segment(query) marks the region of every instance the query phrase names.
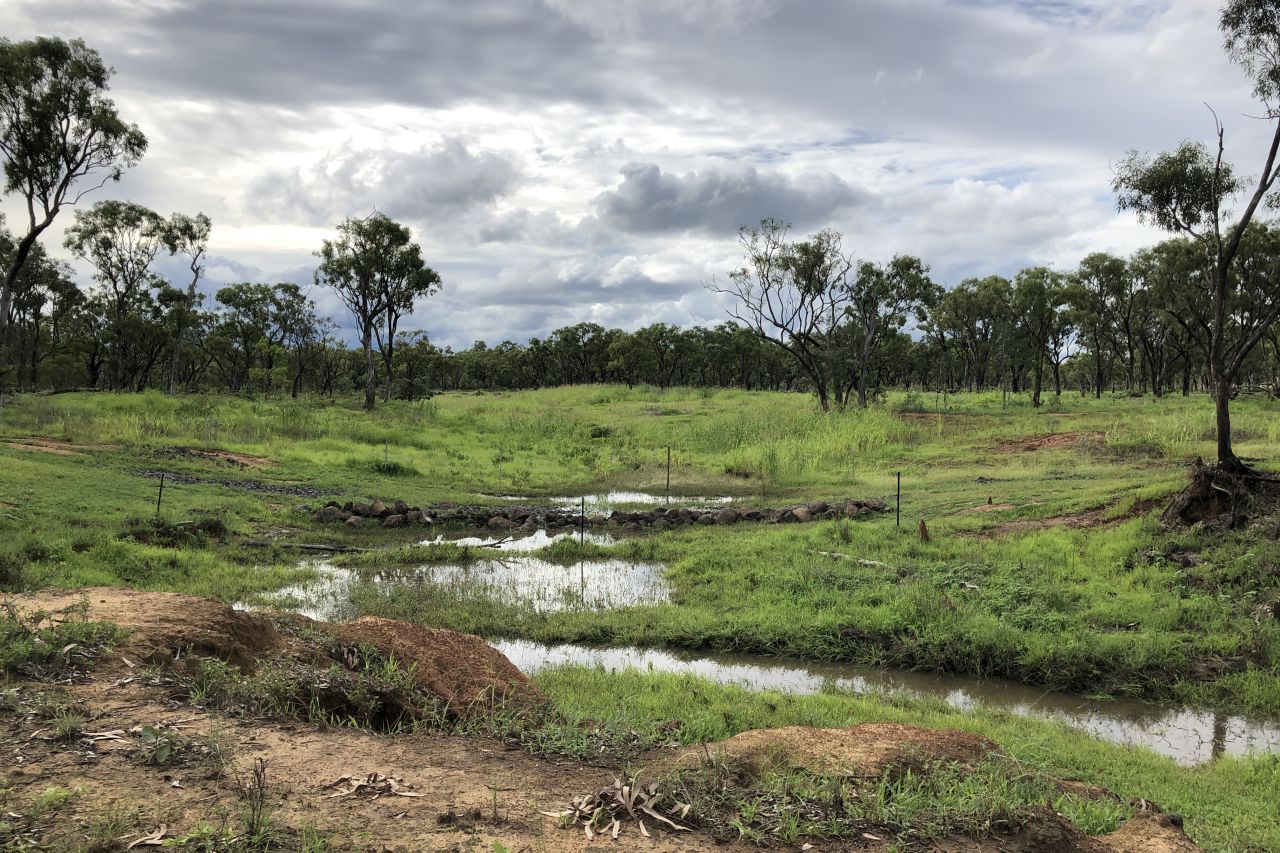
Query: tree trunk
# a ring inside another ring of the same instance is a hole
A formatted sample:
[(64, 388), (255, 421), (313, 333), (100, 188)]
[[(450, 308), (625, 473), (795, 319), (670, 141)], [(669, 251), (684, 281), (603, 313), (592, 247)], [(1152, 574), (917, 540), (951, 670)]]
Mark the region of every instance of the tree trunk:
[(371, 411), (375, 408), (376, 400), (376, 372), (372, 350), (372, 332), (371, 323), (365, 323), (362, 335), (362, 346), (365, 358), (366, 370), (364, 410)]
[(1219, 467), (1225, 470), (1233, 470), (1240, 465), (1232, 446), (1230, 413), (1229, 415), (1230, 383), (1224, 379), (1218, 379), (1215, 384), (1214, 395), (1216, 414), (1216, 432), (1217, 456)]

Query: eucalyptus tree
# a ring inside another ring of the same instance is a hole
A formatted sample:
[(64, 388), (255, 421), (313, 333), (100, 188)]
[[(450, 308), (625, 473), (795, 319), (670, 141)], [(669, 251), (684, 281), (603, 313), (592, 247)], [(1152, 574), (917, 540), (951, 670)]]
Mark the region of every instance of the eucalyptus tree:
[(0, 292), (0, 353), (9, 353), (10, 319), (17, 277), (40, 235), (50, 226), (63, 206), (75, 204), (87, 193), (110, 180), (119, 180), (124, 170), (135, 164), (146, 150), (147, 140), (137, 126), (124, 122), (107, 94), (112, 70), (104, 64), (99, 54), (80, 40), (40, 37), (19, 43), (0, 38), (0, 153), (4, 158), (4, 193), (22, 197), (28, 220), (6, 264)]
[(1065, 294), (1062, 274), (1043, 267), (1020, 270), (1015, 279), (1011, 305), (1013, 318), (1016, 324), (1018, 341), (1031, 364), (1033, 381), (1032, 402), (1033, 407), (1040, 407), (1045, 363), (1050, 356), (1049, 350), (1063, 321)]
[(1124, 259), (1105, 253), (1094, 253), (1085, 257), (1069, 280), (1066, 296), (1081, 345), (1088, 352), (1092, 365), (1091, 385), (1096, 398), (1100, 398), (1107, 380), (1106, 369), (1116, 326), (1125, 309), (1124, 298), (1128, 285), (1128, 270)]
[(128, 366), (136, 349), (143, 342), (137, 336), (139, 319), (152, 313), (151, 292), (165, 283), (151, 268), (155, 258), (165, 247), (165, 222), (157, 213), (143, 206), (127, 201), (105, 200), (85, 210), (77, 210), (72, 226), (66, 232), (64, 246), (75, 256), (93, 267), (95, 280), (104, 290), (109, 308), (108, 324), (110, 344), (107, 361), (109, 382), (113, 388), (127, 388), (130, 379)]
[[(409, 229), (379, 212), (363, 218), (348, 218), (337, 226), (338, 236), (332, 240), (325, 240), (317, 254), (321, 261), (314, 276), (317, 285), (331, 287), (348, 309), (359, 333), (364, 363), (364, 407), (371, 411), (375, 405), (376, 372), (373, 351), (375, 332), (384, 345), (394, 345), (395, 320), (412, 307), (413, 300), (424, 291), (404, 288), (406, 281), (417, 275), (419, 282), (433, 276), (422, 261), (420, 248), (414, 243)], [(383, 353), (384, 362), (390, 365), (394, 349), (385, 349)], [(437, 276), (430, 286), (438, 284)]]
[(932, 295), (933, 284), (929, 277), (929, 268), (918, 257), (898, 256), (887, 264), (860, 263), (856, 277), (848, 282), (849, 300), (846, 310), (856, 349), (857, 363), (856, 372), (858, 405), (864, 409), (867, 405), (868, 382), (878, 349), (901, 330), (910, 318), (920, 322), (927, 318), (926, 302)]
[[(1254, 96), (1265, 106), (1266, 120), (1271, 126), (1270, 139), (1254, 184), (1237, 175), (1225, 157), (1225, 127), (1214, 117), (1216, 137), (1213, 149), (1196, 142), (1183, 142), (1176, 150), (1151, 156), (1131, 151), (1117, 168), (1114, 184), (1120, 210), (1128, 210), (1166, 230), (1189, 235), (1204, 244), (1206, 254), (1205, 299), (1212, 307), (1209, 330), (1208, 367), (1215, 405), (1218, 467), (1224, 471), (1242, 473), (1249, 470), (1233, 452), (1229, 406), (1233, 388), (1243, 363), (1280, 314), (1280, 299), (1275, 299), (1248, 324), (1232, 324), (1230, 314), (1239, 279), (1231, 274), (1248, 227), (1271, 194), (1280, 170), (1280, 0), (1229, 0), (1222, 9), (1219, 22), (1228, 56), (1254, 80)], [(1238, 199), (1244, 206), (1237, 214), (1230, 208)]]
[(823, 230), (800, 242), (789, 239), (790, 226), (775, 219), (764, 219), (758, 227), (742, 227), (738, 241), (746, 253), (741, 267), (729, 273), (727, 285), (719, 285), (714, 279), (705, 286), (712, 292), (733, 297), (727, 313), (752, 331), (755, 335), (787, 353), (816, 390), (822, 411), (829, 411), (831, 404), (831, 340), (837, 327), (847, 319), (846, 309), (853, 298), (847, 280), (855, 262), (843, 252), (841, 236), (833, 230)]
[(181, 255), (187, 259), (191, 277), (186, 289), (179, 299), (175, 299), (171, 312), (172, 318), (173, 338), (168, 383), (168, 393), (172, 396), (176, 391), (182, 356), (188, 345), (187, 339), (201, 299), (197, 286), (205, 271), (204, 261), (212, 226), (210, 218), (201, 212), (191, 216), (175, 212), (165, 224), (162, 231), (165, 246), (171, 255)]

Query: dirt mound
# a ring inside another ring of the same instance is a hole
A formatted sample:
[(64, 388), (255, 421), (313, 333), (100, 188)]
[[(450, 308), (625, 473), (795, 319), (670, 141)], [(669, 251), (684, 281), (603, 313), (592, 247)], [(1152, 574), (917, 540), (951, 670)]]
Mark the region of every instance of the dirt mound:
[(1094, 839), (1100, 845), (1100, 849), (1120, 853), (1129, 853), (1139, 851), (1146, 853), (1192, 853), (1202, 850), (1186, 836), (1181, 826), (1182, 822), (1178, 815), (1158, 814), (1148, 811), (1139, 811), (1129, 820), (1122, 824), (1116, 832)]
[(1045, 450), (1058, 450), (1071, 449), (1087, 444), (1102, 446), (1105, 441), (1105, 433), (1100, 431), (1091, 432), (1065, 432), (999, 442), (994, 449), (998, 452), (1012, 453), (1017, 452), (1033, 452)]
[(369, 643), (406, 665), (416, 665), (415, 680), (418, 686), (443, 699), (455, 713), (461, 713), (471, 706), (496, 700), (535, 704), (544, 701), (540, 693), (507, 658), (479, 637), (443, 629), (435, 629), (380, 617), (363, 617), (350, 623), (334, 626), (341, 640), (352, 643)]
[[(847, 728), (825, 729), (800, 726), (746, 731), (726, 740), (707, 745), (706, 749), (752, 776), (758, 776), (772, 767), (785, 766), (804, 769), (819, 775), (876, 778), (893, 766), (917, 766), (938, 761), (973, 766), (991, 754), (1000, 754), (1000, 746), (985, 738), (958, 730), (942, 729), (925, 729), (893, 723), (864, 723)], [(684, 751), (677, 762), (701, 761), (707, 753), (702, 746)]]
[(19, 604), (24, 610), (61, 610), (87, 598), (89, 605), (88, 618), (111, 622), (128, 631), (130, 635), (120, 649), (125, 656), (149, 662), (166, 663), (185, 656), (216, 657), (247, 670), (253, 669), (255, 656), (280, 648), (281, 639), (269, 621), (260, 616), (235, 610), (220, 601), (171, 593), (144, 592), (114, 588), (91, 588), (82, 590), (47, 592), (20, 599)]

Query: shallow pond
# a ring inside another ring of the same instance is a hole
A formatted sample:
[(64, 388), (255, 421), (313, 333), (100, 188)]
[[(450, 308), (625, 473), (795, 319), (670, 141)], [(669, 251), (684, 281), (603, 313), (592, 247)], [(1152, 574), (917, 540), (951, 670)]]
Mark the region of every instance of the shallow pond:
[(289, 610), (321, 621), (342, 621), (356, 616), (351, 600), (352, 589), (359, 583), (371, 583), (389, 592), (397, 588), (433, 586), (463, 598), (486, 598), (504, 603), (525, 604), (540, 612), (571, 610), (597, 611), (670, 601), (662, 564), (616, 560), (595, 560), (566, 565), (514, 554), (460, 564), (445, 564), (410, 567), (355, 568), (338, 566), (326, 561), (309, 561), (306, 565), (318, 571), (315, 579), (281, 589), (267, 597), (266, 606)]
[(884, 692), (937, 698), (962, 711), (984, 706), (1020, 715), (1061, 721), (1107, 741), (1130, 746), (1144, 746), (1187, 765), (1202, 762), (1224, 754), (1235, 755), (1280, 750), (1280, 721), (1248, 718), (1120, 700), (1096, 700), (1070, 694), (1048, 692), (1010, 682), (836, 664), (827, 664), (745, 655), (690, 655), (629, 647), (601, 648), (572, 645), (549, 646), (520, 640), (501, 640), (492, 642), (522, 671), (531, 674), (550, 666), (566, 664), (597, 666), (610, 670), (635, 669), (688, 674), (754, 689), (803, 694), (819, 692), (827, 684), (855, 692)]

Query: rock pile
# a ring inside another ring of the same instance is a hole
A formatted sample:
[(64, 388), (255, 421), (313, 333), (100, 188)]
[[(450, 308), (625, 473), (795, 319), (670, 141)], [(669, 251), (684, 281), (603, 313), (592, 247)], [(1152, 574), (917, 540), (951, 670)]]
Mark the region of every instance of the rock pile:
[(376, 522), (386, 529), (436, 523), (504, 530), (527, 530), (609, 526), (632, 530), (644, 528), (662, 529), (690, 524), (725, 525), (743, 522), (770, 523), (800, 523), (841, 518), (857, 518), (889, 510), (884, 501), (851, 499), (832, 503), (818, 501), (779, 508), (724, 507), (717, 509), (662, 507), (631, 512), (615, 511), (607, 515), (581, 515), (569, 509), (541, 506), (509, 506), (497, 507), (447, 503), (421, 507), (407, 505), (404, 501), (339, 504), (332, 500), (311, 516), (313, 521), (325, 523), (344, 523), (355, 528)]

